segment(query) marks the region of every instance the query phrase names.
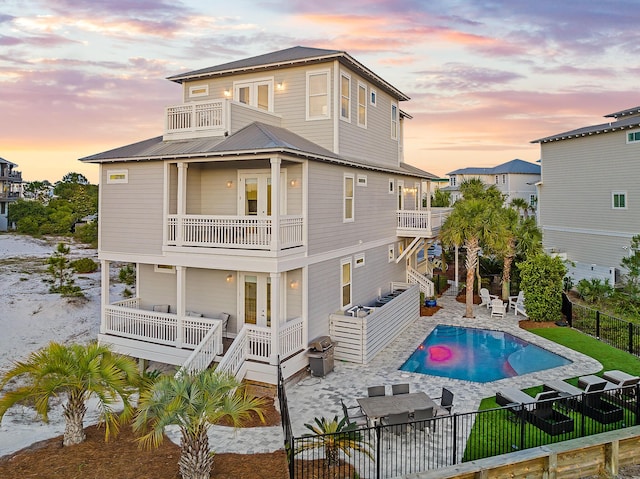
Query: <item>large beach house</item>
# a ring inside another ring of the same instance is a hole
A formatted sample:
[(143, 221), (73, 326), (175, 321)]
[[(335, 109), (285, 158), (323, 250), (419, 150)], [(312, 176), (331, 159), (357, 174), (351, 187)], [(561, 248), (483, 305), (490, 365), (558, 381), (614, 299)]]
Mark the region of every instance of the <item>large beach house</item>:
[[(319, 336), (331, 336), (335, 357), (365, 363), (419, 314), (419, 290), (432, 294), (432, 283), (421, 273), (416, 252), (432, 243), (447, 211), (423, 206), (422, 197), (429, 198), (432, 175), (403, 162), (403, 123), (411, 117), (399, 108), (407, 96), (344, 51), (295, 47), (173, 76), (168, 79), (182, 86), (181, 103), (166, 108), (164, 135), (80, 159), (100, 166), (99, 250), (102, 272), (102, 312), (100, 340), (134, 357), (184, 366), (191, 370), (207, 367), (214, 361), (238, 376), (274, 384), (278, 359), (286, 378), (308, 366), (308, 343)], [(109, 265), (114, 261), (137, 264), (136, 298), (121, 300), (110, 298)]]
[(640, 232), (640, 217), (635, 210), (640, 206), (640, 186), (637, 181), (640, 169), (640, 106), (605, 115), (606, 122), (555, 134), (532, 141), (540, 144), (542, 164), (542, 180), (540, 188), (539, 223), (543, 232), (543, 244), (547, 250), (569, 260), (569, 270), (574, 279), (591, 278), (609, 279), (613, 286), (623, 257), (633, 253), (629, 250), (631, 238)]
[(15, 169), (18, 165), (0, 157), (0, 231), (6, 231), (9, 229), (8, 218), (8, 213), (9, 205), (20, 197), (20, 193), (22, 185), (22, 178), (21, 173)]

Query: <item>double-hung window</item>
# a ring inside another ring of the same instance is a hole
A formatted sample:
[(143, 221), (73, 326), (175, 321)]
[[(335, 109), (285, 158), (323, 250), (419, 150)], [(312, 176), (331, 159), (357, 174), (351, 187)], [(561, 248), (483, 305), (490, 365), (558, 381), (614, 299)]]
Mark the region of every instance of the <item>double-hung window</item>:
[(392, 103), (391, 106), (391, 138), (397, 141), (398, 137), (398, 106), (396, 103)]
[(612, 208), (615, 209), (627, 209), (626, 192), (616, 191), (612, 193)]
[(351, 101), (351, 80), (350, 76), (345, 73), (341, 73), (340, 78), (340, 91), (341, 95), (340, 114), (340, 118), (346, 121), (350, 121)]
[(354, 176), (345, 174), (344, 179), (343, 200), (344, 198), (343, 215), (343, 222), (354, 222)]
[(329, 99), (329, 70), (309, 71), (306, 78), (307, 84), (306, 119), (309, 120), (326, 119), (330, 118)]
[(367, 124), (367, 89), (365, 84), (358, 82), (358, 111), (357, 122), (358, 126), (366, 128)]

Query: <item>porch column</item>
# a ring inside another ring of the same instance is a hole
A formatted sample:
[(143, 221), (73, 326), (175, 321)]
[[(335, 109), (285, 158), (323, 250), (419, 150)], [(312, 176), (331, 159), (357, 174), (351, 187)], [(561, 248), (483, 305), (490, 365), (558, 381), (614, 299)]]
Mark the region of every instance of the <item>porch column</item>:
[(176, 270), (177, 292), (176, 296), (177, 300), (176, 308), (177, 316), (176, 347), (181, 348), (183, 347), (184, 339), (184, 318), (186, 314), (186, 267), (182, 266), (175, 266)]
[(100, 315), (101, 313), (100, 332), (101, 334), (105, 334), (107, 329), (106, 320), (106, 308), (110, 303), (109, 291), (110, 289), (109, 277), (110, 261), (106, 260), (101, 260), (101, 302)]
[(276, 157), (270, 159), (271, 167), (271, 249), (273, 251), (278, 251), (280, 248), (280, 197), (281, 185), (280, 183), (281, 177), (280, 173), (281, 159)]
[(271, 283), (271, 351), (270, 364), (275, 365), (279, 354), (279, 339), (280, 323), (282, 318), (281, 297), (281, 273), (270, 273)]
[(178, 162), (177, 165), (178, 172), (177, 199), (176, 246), (182, 246), (183, 242), (183, 228), (184, 216), (186, 213), (186, 196), (187, 174), (188, 164), (183, 162)]

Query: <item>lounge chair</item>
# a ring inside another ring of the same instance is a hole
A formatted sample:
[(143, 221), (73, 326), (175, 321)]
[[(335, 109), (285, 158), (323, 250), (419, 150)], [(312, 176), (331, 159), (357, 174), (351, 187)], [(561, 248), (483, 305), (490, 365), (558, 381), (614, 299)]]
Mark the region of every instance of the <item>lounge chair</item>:
[(638, 394), (637, 390), (640, 383), (640, 377), (631, 375), (619, 370), (613, 370), (604, 372), (602, 377), (607, 381), (605, 388), (609, 400), (614, 403), (635, 412), (637, 407)]
[(407, 383), (403, 383), (399, 384), (396, 384), (392, 385), (392, 394), (395, 395), (404, 394), (408, 394), (410, 391), (410, 385)]
[(617, 422), (623, 419), (623, 412), (620, 407), (603, 399), (603, 392), (606, 387), (607, 381), (595, 382), (586, 385), (585, 389), (581, 389), (560, 380), (548, 380), (543, 386), (544, 391), (556, 391), (563, 397), (562, 403), (571, 408), (603, 424), (609, 424)]
[(491, 317), (497, 317), (502, 319), (506, 315), (506, 311), (505, 306), (501, 299), (497, 298), (491, 301)]
[[(603, 373), (602, 378), (615, 386), (619, 388), (624, 387), (628, 387), (637, 385), (640, 381), (640, 377), (631, 375), (625, 372), (618, 370), (611, 370)], [(612, 389), (607, 385), (605, 389)]]
[(492, 300), (498, 298), (498, 296), (489, 294), (489, 290), (485, 288), (481, 288), (480, 291), (481, 302), (480, 306), (485, 305), (486, 305), (487, 309), (490, 309)]
[(574, 431), (574, 426), (573, 419), (553, 408), (554, 400), (559, 397), (559, 393), (555, 391), (544, 391), (536, 395), (535, 398), (515, 388), (505, 388), (496, 393), (496, 402), (500, 405), (508, 408), (519, 417), (523, 416), (525, 420), (548, 434), (553, 436)]

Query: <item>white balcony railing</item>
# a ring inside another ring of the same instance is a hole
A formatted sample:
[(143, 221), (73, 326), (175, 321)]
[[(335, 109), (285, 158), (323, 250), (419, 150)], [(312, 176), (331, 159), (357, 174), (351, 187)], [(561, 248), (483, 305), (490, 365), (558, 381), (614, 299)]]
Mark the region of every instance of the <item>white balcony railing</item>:
[(166, 132), (169, 134), (179, 132), (191, 132), (206, 131), (212, 133), (218, 131), (220, 135), (224, 134), (226, 126), (225, 110), (225, 100), (215, 100), (204, 102), (192, 102), (174, 106), (166, 107)]
[(440, 228), (451, 212), (451, 208), (438, 208), (427, 210), (397, 210), (397, 228), (400, 235), (410, 234), (420, 234), (431, 235)]
[[(251, 249), (268, 250), (272, 249), (273, 243), (272, 233), (273, 229), (273, 221), (268, 217), (260, 218), (252, 216), (169, 215), (167, 219), (167, 241), (169, 246), (188, 246)], [(281, 216), (279, 227), (279, 248), (284, 249), (303, 245), (302, 238), (303, 217), (299, 216)]]

